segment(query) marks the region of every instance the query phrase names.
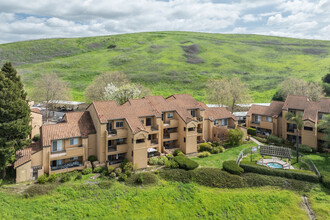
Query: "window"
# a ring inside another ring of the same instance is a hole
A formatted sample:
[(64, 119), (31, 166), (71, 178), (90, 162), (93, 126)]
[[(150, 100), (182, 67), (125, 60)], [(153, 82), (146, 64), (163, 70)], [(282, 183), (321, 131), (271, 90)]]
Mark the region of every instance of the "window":
[(313, 131), (313, 127), (304, 126), (304, 130), (311, 131)]
[(167, 113), (167, 117), (168, 119), (173, 118), (173, 113)]
[(186, 127), (184, 127), (184, 131), (186, 131)]
[(324, 120), (326, 115), (321, 113), (319, 113), (318, 116), (318, 120)]
[(141, 119), (141, 122), (144, 126), (144, 119)]
[(78, 138), (74, 138), (70, 139), (70, 145), (77, 145), (78, 143)]
[(56, 140), (58, 141), (53, 141), (52, 144), (52, 152), (58, 152), (62, 151), (62, 140)]
[(112, 122), (108, 122), (107, 125), (107, 130), (109, 134), (112, 129), (113, 131), (113, 123)]
[(195, 131), (195, 128), (191, 127), (193, 128), (188, 128), (188, 131)]
[(152, 139), (152, 135), (148, 135), (148, 140), (151, 140)]
[(296, 111), (294, 110), (289, 110), (289, 113), (293, 113), (291, 114), (296, 115)]
[(146, 118), (146, 126), (151, 126), (152, 124), (152, 118)]
[(186, 142), (186, 138), (184, 138), (184, 144)]
[(214, 123), (214, 125), (218, 125), (219, 124), (219, 120), (215, 120)]
[(222, 118), (221, 123), (222, 126), (226, 126), (228, 123), (228, 119), (223, 119)]
[(125, 144), (125, 139), (123, 138), (119, 138), (121, 139), (116, 139), (117, 145)]
[(122, 121), (117, 121), (116, 124), (116, 128), (120, 128), (124, 126), (124, 122)]
[(289, 132), (293, 133), (296, 128), (297, 128), (296, 124), (287, 123), (287, 132)]
[(145, 141), (145, 139), (137, 139), (136, 142), (137, 144), (142, 143), (146, 142)]
[(192, 117), (196, 117), (196, 111), (195, 110), (191, 110), (191, 113)]
[(62, 160), (56, 160), (51, 162), (53, 168), (54, 167), (61, 166), (62, 164)]
[(272, 117), (266, 117), (266, 121), (268, 122), (272, 122)]
[(117, 147), (115, 143), (116, 142), (112, 140), (108, 140), (108, 152), (112, 152), (117, 151)]
[(260, 123), (261, 120), (261, 116), (259, 115), (255, 115), (254, 122), (256, 123)]
[(79, 158), (77, 157), (73, 157), (69, 159), (72, 161), (73, 160), (77, 160)]
[(126, 153), (120, 153), (122, 154), (118, 154), (110, 155), (108, 156), (108, 160), (110, 164), (110, 165), (115, 164), (121, 163), (125, 158)]

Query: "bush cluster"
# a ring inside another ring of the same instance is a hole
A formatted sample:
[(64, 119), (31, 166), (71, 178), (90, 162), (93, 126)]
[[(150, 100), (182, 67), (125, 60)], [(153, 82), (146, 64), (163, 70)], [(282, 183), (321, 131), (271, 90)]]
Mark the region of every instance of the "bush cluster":
[(167, 168), (174, 169), (179, 168), (179, 164), (173, 159), (166, 161), (165, 164), (166, 169)]
[(127, 179), (127, 175), (123, 173), (119, 175), (118, 180), (121, 181), (126, 181)]
[(244, 172), (243, 168), (239, 167), (234, 160), (228, 160), (230, 161), (225, 161), (223, 164), (223, 169), (228, 172), (232, 174), (239, 175), (240, 175)]
[(36, 134), (33, 138), (32, 140), (35, 142), (39, 141), (40, 139), (40, 134)]
[(154, 174), (150, 172), (145, 172), (141, 173), (135, 174), (128, 178), (126, 181), (127, 184), (133, 185), (137, 184), (138, 185), (147, 185), (154, 184), (158, 182), (158, 177)]
[(82, 170), (82, 174), (84, 175), (88, 175), (88, 174), (92, 173), (92, 168), (86, 168)]
[(184, 153), (180, 150), (178, 149), (173, 152), (173, 156), (182, 156), (182, 153), (184, 156)]
[(55, 182), (57, 179), (57, 175), (56, 174), (52, 174), (48, 176), (48, 182)]
[(103, 167), (98, 167), (94, 168), (93, 172), (96, 173), (101, 173), (105, 170), (104, 169)]
[(240, 165), (244, 170), (244, 172), (249, 172), (262, 174), (267, 175), (283, 177), (293, 179), (301, 180), (305, 181), (314, 182), (316, 183), (320, 181), (316, 175), (302, 172), (288, 171), (284, 170), (272, 169), (266, 167), (260, 166), (252, 165), (241, 163)]
[(249, 127), (247, 130), (247, 134), (251, 135), (252, 136), (256, 136), (257, 132), (255, 128), (253, 128)]
[(207, 157), (211, 155), (211, 153), (207, 151), (203, 151), (205, 152), (200, 152), (198, 155), (198, 157), (202, 158)]
[(299, 144), (298, 148), (299, 152), (304, 153), (312, 153), (313, 149), (306, 145)]
[(241, 143), (244, 135), (243, 131), (238, 128), (234, 128), (236, 129), (231, 129), (228, 131), (229, 135), (228, 139), (227, 144), (232, 147), (237, 146)]
[(214, 154), (222, 153), (225, 149), (222, 146), (221, 147), (219, 142), (214, 141), (212, 144), (208, 143), (201, 143), (198, 148), (199, 152), (208, 152)]
[(284, 139), (281, 138), (274, 135), (269, 135), (267, 138), (267, 142), (270, 143), (282, 144), (284, 143)]
[(90, 155), (88, 158), (88, 162), (89, 160), (92, 164), (94, 161), (97, 161), (97, 157), (93, 155)]
[(198, 163), (190, 159), (183, 156), (177, 156), (173, 158), (175, 159), (174, 160), (178, 163), (179, 167), (179, 168), (187, 170), (192, 170), (198, 167), (199, 165)]
[(211, 153), (212, 147), (212, 145), (208, 143), (201, 143), (199, 146), (199, 151), (202, 152), (207, 151)]
[(71, 173), (65, 173), (63, 174), (62, 174), (60, 182), (61, 180), (62, 183), (67, 182), (71, 180)]
[(38, 182), (40, 184), (46, 184), (44, 183), (48, 182), (48, 177), (45, 173), (44, 175), (38, 177), (37, 183)]
[(268, 143), (266, 138), (255, 136), (254, 138), (260, 142), (263, 143)]

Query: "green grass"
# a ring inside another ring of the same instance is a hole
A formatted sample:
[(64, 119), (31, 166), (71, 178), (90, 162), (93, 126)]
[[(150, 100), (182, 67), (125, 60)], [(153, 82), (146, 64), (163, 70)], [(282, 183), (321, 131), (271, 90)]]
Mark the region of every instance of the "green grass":
[(313, 210), (316, 214), (317, 215), (317, 219), (329, 219), (330, 213), (330, 190), (328, 190), (324, 188), (314, 188), (311, 192), (307, 193), (308, 198)]
[[(205, 101), (206, 81), (213, 78), (218, 79), (228, 77), (238, 77), (248, 84), (255, 102), (269, 102), (276, 89), (277, 85), (287, 78), (292, 77), (303, 78), (309, 81), (320, 81), (322, 77), (329, 72), (330, 53), (330, 41), (308, 40), (255, 35), (216, 34), (185, 32), (150, 32), (148, 33), (141, 33), (82, 38), (37, 40), (5, 44), (0, 45), (0, 63), (11, 60), (16, 66), (23, 77), (27, 90), (31, 91), (34, 86), (33, 82), (44, 74), (55, 71), (63, 80), (69, 82), (74, 100), (84, 101), (84, 89), (93, 81), (94, 77), (105, 71), (112, 71), (116, 70), (124, 72), (133, 82), (141, 83), (150, 88), (153, 94), (166, 96), (176, 93), (189, 93), (200, 101)], [(187, 45), (197, 44), (201, 52), (195, 56), (202, 59), (203, 63), (193, 64), (188, 62), (182, 47)], [(108, 45), (116, 45), (116, 48), (108, 49)]]
[(236, 160), (241, 150), (242, 150), (247, 147), (257, 146), (258, 145), (254, 143), (250, 143), (248, 144), (244, 144), (238, 147), (229, 148), (227, 149), (222, 153), (216, 154), (212, 154), (211, 156), (203, 158), (197, 158), (199, 157), (192, 158), (190, 158), (197, 162), (198, 162), (201, 167), (211, 167), (222, 168), (222, 165), (224, 161), (229, 160)]
[(54, 191), (49, 194), (28, 198), (24, 198), (20, 195), (13, 195), (6, 193), (0, 191), (0, 219), (83, 219), (87, 218), (102, 219), (191, 219), (203, 218), (226, 219), (307, 219), (306, 213), (300, 208), (301, 200), (299, 194), (290, 191), (267, 188), (233, 189), (219, 189), (200, 186), (196, 184), (185, 184), (164, 182), (156, 186), (144, 188), (138, 187), (131, 187), (115, 182), (110, 188), (106, 189), (99, 188), (97, 185), (89, 185), (68, 183), (61, 185)]

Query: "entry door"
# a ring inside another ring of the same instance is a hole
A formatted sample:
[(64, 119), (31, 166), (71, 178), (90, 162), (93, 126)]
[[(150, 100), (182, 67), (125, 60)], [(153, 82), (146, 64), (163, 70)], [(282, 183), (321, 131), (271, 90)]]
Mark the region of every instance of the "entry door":
[(32, 178), (33, 180), (37, 180), (38, 178), (38, 173), (39, 167), (33, 167), (33, 174)]

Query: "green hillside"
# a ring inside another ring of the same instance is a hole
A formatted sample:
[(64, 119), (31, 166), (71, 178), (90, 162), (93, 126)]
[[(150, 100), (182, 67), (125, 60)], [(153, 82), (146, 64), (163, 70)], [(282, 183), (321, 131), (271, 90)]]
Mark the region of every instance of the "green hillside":
[(95, 37), (64, 39), (52, 39), (21, 42), (0, 45), (0, 62), (12, 61), (22, 75), (28, 91), (33, 87), (33, 82), (44, 74), (52, 72), (56, 73), (64, 80), (70, 83), (74, 100), (84, 101), (84, 90), (92, 81), (95, 76), (103, 72), (116, 70), (124, 72), (134, 82), (141, 83), (150, 88), (154, 95), (162, 95), (166, 96), (175, 93), (189, 93), (199, 100), (205, 101), (205, 86), (208, 78), (239, 77), (248, 84), (255, 102), (265, 102), (270, 100), (278, 84), (287, 78), (292, 77), (303, 78), (309, 81), (320, 81), (323, 76), (330, 71), (330, 41), (308, 40), (252, 35), (217, 34), (183, 32), (152, 32)]

